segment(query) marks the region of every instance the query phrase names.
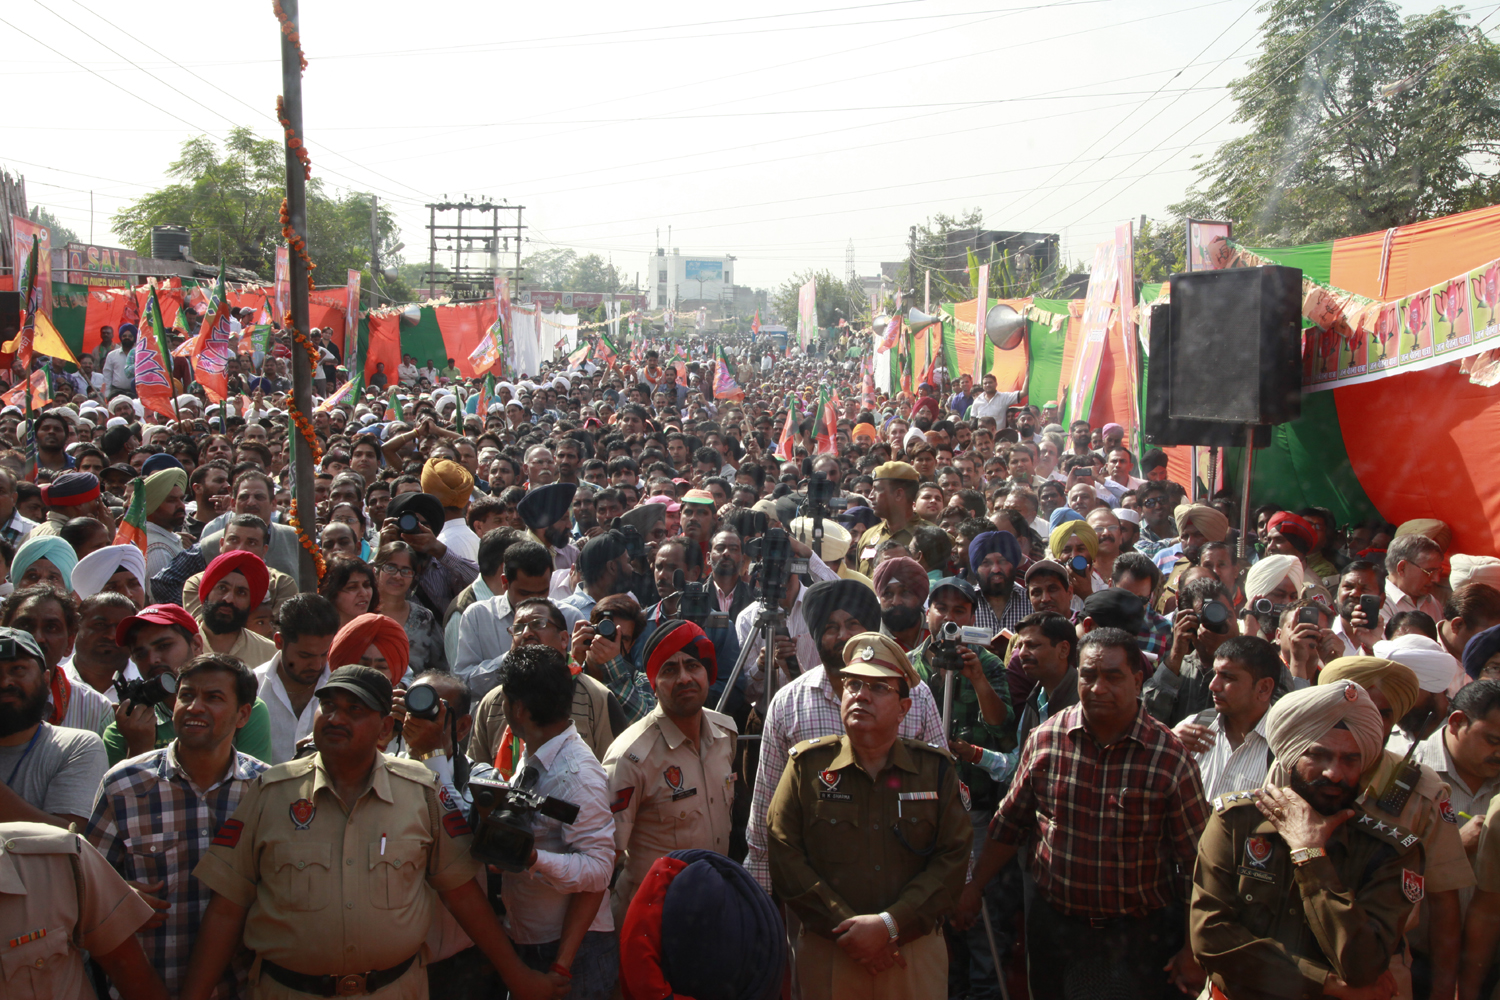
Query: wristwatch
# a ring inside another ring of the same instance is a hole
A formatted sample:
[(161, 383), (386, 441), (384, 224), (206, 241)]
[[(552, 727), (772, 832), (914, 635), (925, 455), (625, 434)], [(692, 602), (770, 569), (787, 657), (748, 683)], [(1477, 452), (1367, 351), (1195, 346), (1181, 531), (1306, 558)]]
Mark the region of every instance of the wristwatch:
[(416, 756), (411, 758), (419, 762), (424, 762), (434, 757), (446, 755), (446, 751), (442, 748), (438, 748)]
[(893, 917), (887, 912), (881, 912), (879, 915), (886, 927), (889, 937), (889, 941), (895, 941), (899, 936), (899, 929)]
[(1290, 854), (1291, 861), (1296, 865), (1303, 865), (1317, 858), (1325, 857), (1327, 853), (1321, 848), (1315, 847), (1292, 850)]

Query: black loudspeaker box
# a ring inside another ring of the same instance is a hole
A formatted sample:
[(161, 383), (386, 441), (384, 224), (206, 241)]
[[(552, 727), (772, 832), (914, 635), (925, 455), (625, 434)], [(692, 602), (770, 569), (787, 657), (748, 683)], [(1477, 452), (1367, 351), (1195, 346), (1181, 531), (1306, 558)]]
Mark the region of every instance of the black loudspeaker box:
[(0, 291), (0, 343), (6, 343), (13, 339), (19, 331), (21, 293), (13, 291)]
[(1300, 417), (1302, 381), (1301, 336), (1302, 273), (1298, 268), (1267, 266), (1183, 273), (1171, 275), (1167, 356), (1171, 361), (1166, 386), (1169, 417), (1237, 424), (1280, 424)]
[[(1243, 447), (1245, 436), (1245, 425), (1202, 420), (1174, 419), (1168, 413), (1168, 389), (1173, 360), (1170, 348), (1170, 309), (1165, 305), (1152, 309), (1149, 333), (1149, 358), (1144, 432), (1147, 442), (1160, 446), (1193, 445), (1200, 446)], [(1254, 448), (1264, 448), (1270, 445), (1270, 425), (1257, 425), (1254, 436)]]

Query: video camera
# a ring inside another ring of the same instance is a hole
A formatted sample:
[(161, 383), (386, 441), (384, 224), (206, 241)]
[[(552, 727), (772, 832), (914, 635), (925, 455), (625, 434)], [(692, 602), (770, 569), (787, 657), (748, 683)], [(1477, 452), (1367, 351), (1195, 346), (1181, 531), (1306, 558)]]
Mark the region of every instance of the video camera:
[(687, 583), (681, 569), (674, 572), (674, 583), (678, 598), (677, 617), (696, 624), (703, 630), (728, 628), (729, 624), (728, 615), (717, 610), (708, 583)]
[(749, 542), (745, 545), (746, 554), (757, 562), (757, 597), (770, 605), (776, 605), (785, 597), (788, 579), (793, 569), (793, 562), (789, 536), (781, 527), (767, 528), (764, 535)]
[(134, 680), (126, 680), (122, 674), (116, 678), (115, 684), (120, 702), (129, 701), (134, 706), (143, 706), (152, 708), (164, 702), (176, 693), (179, 679), (169, 671), (151, 678), (138, 678)]
[(577, 820), (579, 805), (491, 780), (471, 777), (468, 786), (472, 801), (467, 821), (473, 833), (472, 852), (479, 860), (511, 872), (526, 871), (535, 842), (531, 818), (537, 813), (569, 825)]
[(961, 647), (965, 645), (988, 647), (994, 638), (984, 629), (972, 626), (960, 626), (951, 621), (945, 621), (939, 628), (930, 647), (929, 658), (934, 670), (961, 671), (963, 667)]

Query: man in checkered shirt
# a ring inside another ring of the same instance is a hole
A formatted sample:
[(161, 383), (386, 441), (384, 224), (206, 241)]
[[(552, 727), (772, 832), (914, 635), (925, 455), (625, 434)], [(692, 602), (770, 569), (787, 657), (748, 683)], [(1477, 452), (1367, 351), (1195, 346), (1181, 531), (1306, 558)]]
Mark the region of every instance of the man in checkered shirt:
[[(138, 933), (149, 961), (161, 975), (169, 994), (176, 996), (185, 975), (197, 930), (212, 893), (190, 874), (223, 823), (232, 816), (250, 782), (271, 765), (233, 749), (234, 736), (248, 720), (257, 695), (256, 677), (240, 660), (219, 653), (197, 656), (179, 673), (173, 720), (176, 738), (166, 746), (118, 763), (105, 774), (86, 834), (118, 873), (134, 885), (158, 912)], [(234, 965), (214, 993), (215, 998), (238, 996), (248, 967)]]
[(1026, 928), (1030, 990), (1034, 997), (1153, 996), (1164, 992), (1167, 981), (1194, 996), (1205, 980), (1188, 947), (1180, 907), (1174, 920), (1172, 903), (1186, 904), (1199, 838), (1207, 823), (1207, 806), (1197, 768), (1178, 738), (1143, 710), (1139, 700), (1148, 667), (1134, 636), (1116, 628), (1097, 628), (1081, 638), (1078, 674), (1079, 704), (1050, 717), (1031, 733), (1009, 790), (991, 824), (989, 838), (960, 901), (953, 924), (964, 928), (979, 914), (980, 890), (1026, 844), (1030, 849), (1023, 862), (1035, 883), (1035, 897), (1027, 899)]

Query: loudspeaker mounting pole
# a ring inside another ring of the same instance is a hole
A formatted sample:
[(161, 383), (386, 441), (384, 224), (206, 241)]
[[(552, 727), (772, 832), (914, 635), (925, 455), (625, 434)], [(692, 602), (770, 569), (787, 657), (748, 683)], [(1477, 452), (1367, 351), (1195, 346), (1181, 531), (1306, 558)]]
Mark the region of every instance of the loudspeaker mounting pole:
[(1255, 423), (1246, 423), (1245, 430), (1244, 463), (1241, 502), (1241, 530), (1238, 545), (1238, 562), (1244, 566), (1247, 555), (1250, 517), (1251, 483), (1253, 460)]

